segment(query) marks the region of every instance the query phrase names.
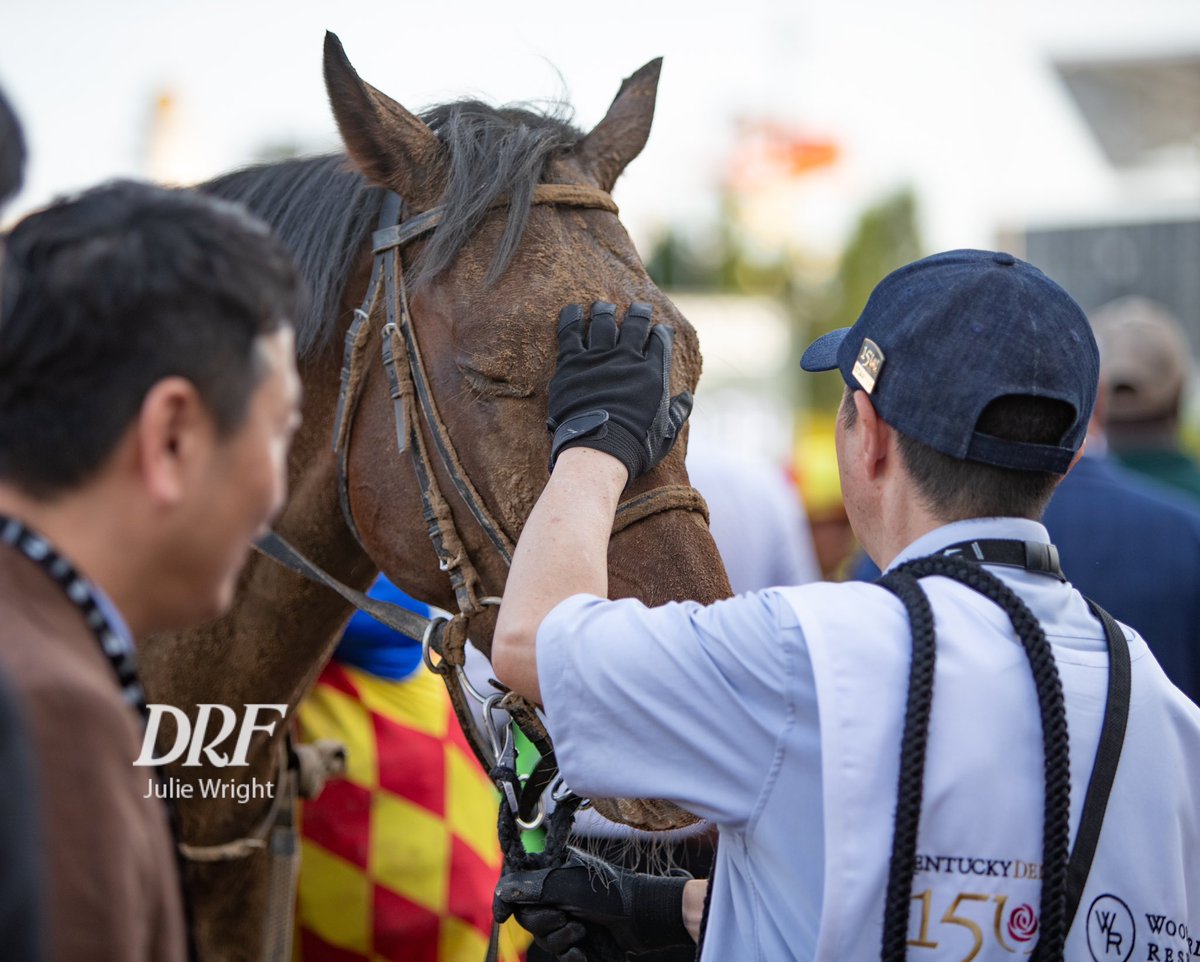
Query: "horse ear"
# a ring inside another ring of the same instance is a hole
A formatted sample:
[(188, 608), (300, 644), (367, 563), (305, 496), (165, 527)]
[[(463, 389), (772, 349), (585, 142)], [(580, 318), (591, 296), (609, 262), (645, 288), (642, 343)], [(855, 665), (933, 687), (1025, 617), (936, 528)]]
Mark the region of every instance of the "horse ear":
[(427, 125), (397, 102), (361, 79), (349, 61), (338, 37), (327, 30), (324, 45), (324, 74), (327, 91), (339, 130), (351, 158), (369, 180), (397, 191), (408, 203), (421, 208), (432, 205), (440, 193), (445, 163), (445, 151), (437, 136)]
[(649, 62), (624, 81), (606, 115), (576, 148), (576, 156), (598, 179), (603, 190), (610, 191), (623, 170), (643, 150), (648, 138), (653, 116), (662, 61), (661, 57)]

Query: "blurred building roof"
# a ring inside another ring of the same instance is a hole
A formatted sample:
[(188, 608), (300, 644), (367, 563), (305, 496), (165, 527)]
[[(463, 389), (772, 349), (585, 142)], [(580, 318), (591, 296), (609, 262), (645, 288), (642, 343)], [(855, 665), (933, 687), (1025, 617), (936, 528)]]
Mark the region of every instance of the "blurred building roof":
[(1117, 167), (1137, 166), (1153, 159), (1156, 154), (1190, 148), (1200, 157), (1200, 53), (1146, 58), (1111, 60), (1061, 60), (1054, 63), (1054, 67), (1110, 162)]

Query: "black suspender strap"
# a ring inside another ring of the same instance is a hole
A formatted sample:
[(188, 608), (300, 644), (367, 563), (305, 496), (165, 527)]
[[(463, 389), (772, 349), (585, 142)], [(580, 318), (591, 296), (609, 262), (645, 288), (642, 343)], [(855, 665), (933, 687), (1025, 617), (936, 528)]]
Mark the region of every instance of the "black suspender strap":
[(1107, 639), (1110, 664), (1105, 712), (1095, 760), (1090, 778), (1067, 872), (1067, 922), (1073, 919), (1078, 909), (1090, 871), (1120, 757), (1129, 714), (1131, 687), (1131, 660), (1126, 638), (1114, 619), (1101, 607), (1088, 599), (1090, 610), (1103, 624)]

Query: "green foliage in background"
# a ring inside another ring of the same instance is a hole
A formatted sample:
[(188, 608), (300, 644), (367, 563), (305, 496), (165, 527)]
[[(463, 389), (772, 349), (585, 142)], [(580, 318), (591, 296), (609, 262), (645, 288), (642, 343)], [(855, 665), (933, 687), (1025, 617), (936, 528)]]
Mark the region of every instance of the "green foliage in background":
[[(843, 252), (833, 281), (818, 295), (807, 333), (808, 342), (829, 331), (853, 325), (876, 284), (891, 271), (922, 256), (922, 246), (917, 231), (915, 198), (911, 190), (904, 190), (885, 199), (865, 211)], [(814, 409), (835, 409), (840, 400), (843, 384), (841, 377), (822, 377), (814, 380), (812, 399)]]
[[(801, 348), (822, 333), (854, 323), (873, 288), (890, 271), (921, 256), (915, 196), (907, 188), (880, 201), (864, 211), (833, 271), (818, 271), (806, 263), (801, 247), (768, 254), (757, 253), (738, 231), (734, 203), (726, 197), (715, 229), (701, 236), (668, 229), (649, 253), (645, 262), (652, 278), (663, 289), (776, 296), (783, 303), (795, 326), (795, 343)], [(808, 394), (813, 409), (835, 410), (843, 389), (840, 377), (832, 374), (811, 379)]]

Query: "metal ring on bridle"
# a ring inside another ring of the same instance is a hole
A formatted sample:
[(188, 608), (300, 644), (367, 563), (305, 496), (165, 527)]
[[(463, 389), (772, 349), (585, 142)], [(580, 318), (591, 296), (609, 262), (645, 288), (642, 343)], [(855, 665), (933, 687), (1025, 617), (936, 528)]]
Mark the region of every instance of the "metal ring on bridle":
[(421, 642), (422, 650), (422, 659), (426, 667), (432, 672), (439, 675), (445, 675), (449, 669), (443, 659), (436, 664), (432, 660), (432, 638), (439, 624), (449, 623), (452, 619), (449, 615), (439, 613), (431, 616), (429, 623), (424, 630)]
[[(537, 808), (534, 816), (531, 820), (527, 822), (521, 819), (519, 815), (515, 815), (515, 821), (518, 827), (525, 831), (533, 831), (540, 827), (545, 822), (547, 805), (544, 791), (538, 798)], [(522, 786), (527, 782), (530, 776), (527, 774), (521, 774), (517, 777)]]
[(576, 811), (584, 811), (592, 807), (592, 799), (580, 796), (568, 786), (560, 774), (552, 781), (549, 791), (550, 797), (557, 805), (567, 801), (572, 798), (582, 799), (577, 807)]
[[(485, 694), (478, 690), (471, 681), (463, 666), (456, 666), (453, 670), (457, 673), (459, 682), (473, 700), (481, 705), (485, 705), (491, 696), (490, 694)], [(485, 596), (476, 601), (482, 607), (499, 606), (502, 599), (496, 596)]]
[(488, 699), (492, 697), (490, 694), (486, 695), (478, 690), (471, 681), (465, 670), (461, 667), (457, 667), (453, 670), (458, 673), (458, 680), (469, 696), (477, 703), (481, 705), (486, 705)]

